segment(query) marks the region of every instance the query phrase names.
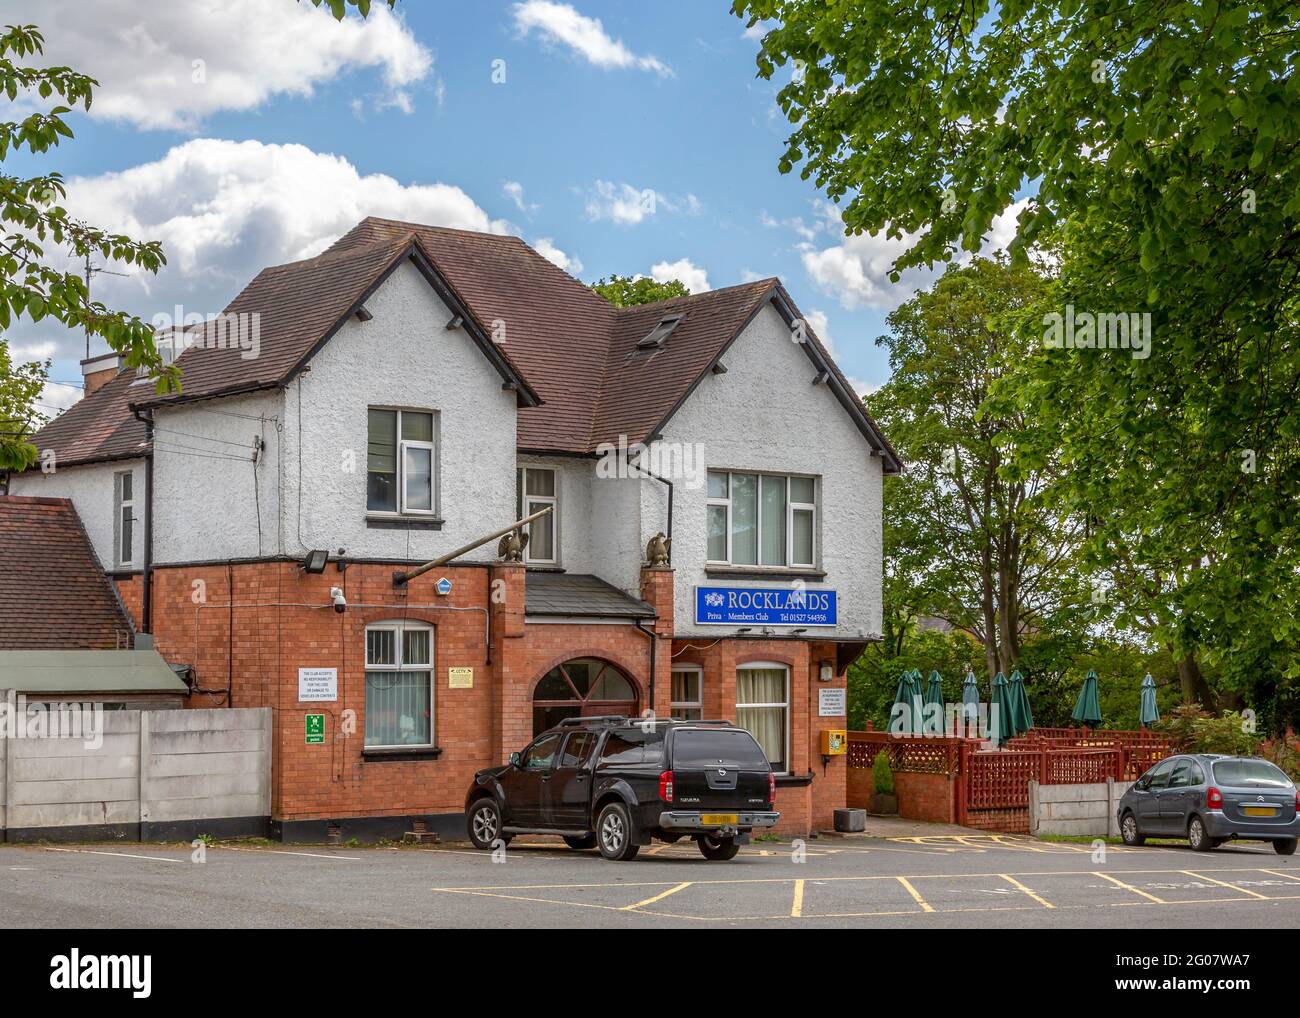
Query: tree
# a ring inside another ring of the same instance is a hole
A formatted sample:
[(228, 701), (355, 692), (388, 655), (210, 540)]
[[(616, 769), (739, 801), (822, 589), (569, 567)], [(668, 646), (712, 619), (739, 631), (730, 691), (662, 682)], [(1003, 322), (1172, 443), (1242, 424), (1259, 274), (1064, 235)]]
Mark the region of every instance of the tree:
[(591, 289), (615, 307), (624, 307), (647, 304), (676, 297), (687, 296), (690, 292), (684, 284), (677, 280), (659, 282), (647, 277), (640, 276), (636, 277), (612, 275), (608, 279), (603, 278), (590, 285)]
[(1002, 468), (1025, 421), (1017, 409), (1002, 415), (987, 412), (989, 390), (1025, 357), (1025, 344), (1014, 328), (1018, 318), (1048, 293), (1047, 281), (1031, 268), (1013, 268), (1003, 260), (977, 259), (966, 268), (950, 267), (932, 288), (900, 306), (888, 318), (892, 333), (876, 341), (890, 351), (891, 380), (868, 399), (869, 406), (909, 466), (905, 475), (888, 481), (889, 517), (895, 519), (885, 550), (911, 582), (913, 603), (921, 610), (975, 636), (984, 647), (987, 671), (1009, 673), (1018, 665), (1025, 634), (1054, 628), (1065, 615), (1073, 626), (1091, 618), (1087, 596), (1072, 566), (1082, 529), (1080, 521), (1060, 512), (1044, 494), (1058, 467), (1053, 463), (1010, 479)]
[(732, 10), (749, 20), (776, 19), (757, 58), (760, 77), (794, 61), (796, 72), (777, 97), (795, 127), (779, 166), (788, 172), (796, 164), (834, 199), (845, 198), (845, 228), (916, 237), (894, 269), (947, 259), (959, 248), (977, 250), (998, 216), (1023, 201), (1010, 251), (1019, 258), (1049, 235), (1060, 239), (1059, 314), (1139, 315), (1145, 349), (1088, 346), (1039, 351), (1002, 390), (1035, 426), (1020, 436), (1008, 470), (1038, 470), (1049, 457), (1067, 464), (1058, 492), (1064, 506), (1088, 520), (1090, 560), (1122, 576), (1113, 589), (1120, 625), (1145, 612), (1190, 670), (1209, 663), (1230, 687), (1279, 705), (1300, 700), (1300, 418), (1295, 401), (1300, 382), (1300, 75), (1296, 74), (1298, 16), (1291, 0), (1229, 0), (1163, 5), (1063, 0), (888, 5), (810, 0), (736, 0)]
[(0, 445), (8, 458), (0, 459), (0, 469), (21, 470), (35, 464), (38, 452), (28, 439), (44, 422), (45, 418), (37, 409), (35, 403), (44, 387), (48, 373), (49, 362), (35, 362), (13, 367), (7, 341), (0, 337)]

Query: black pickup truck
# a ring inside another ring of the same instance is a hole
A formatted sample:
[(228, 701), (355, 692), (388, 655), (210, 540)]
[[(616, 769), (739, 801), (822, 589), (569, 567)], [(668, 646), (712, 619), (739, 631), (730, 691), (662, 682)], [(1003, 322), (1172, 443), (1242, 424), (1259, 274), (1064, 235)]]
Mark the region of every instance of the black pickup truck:
[(541, 734), (521, 752), (512, 754), (509, 764), (477, 772), (466, 798), (467, 833), (476, 847), (487, 850), (509, 842), (515, 834), (558, 834), (574, 849), (598, 848), (606, 859), (629, 860), (654, 839), (671, 843), (691, 836), (707, 860), (731, 860), (754, 828), (774, 827), (780, 816), (775, 810), (775, 781), (766, 754), (750, 733), (727, 722), (683, 721), (603, 716), (569, 719)]

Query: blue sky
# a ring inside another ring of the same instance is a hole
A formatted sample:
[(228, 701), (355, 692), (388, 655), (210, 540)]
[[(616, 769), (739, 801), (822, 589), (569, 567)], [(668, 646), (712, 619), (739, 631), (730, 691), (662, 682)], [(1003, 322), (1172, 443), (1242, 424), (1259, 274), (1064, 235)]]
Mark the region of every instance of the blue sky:
[[(586, 282), (611, 273), (679, 276), (696, 290), (778, 274), (861, 391), (887, 379), (888, 361), (875, 344), (889, 309), (908, 296), (925, 275), (891, 286), (886, 268), (902, 245), (879, 238), (844, 238), (834, 212), (811, 184), (775, 169), (789, 129), (773, 99), (779, 84), (755, 77), (756, 39), (722, 0), (647, 4), (605, 1), (445, 4), (401, 0), (396, 18), (382, 12), (342, 26), (292, 0), (178, 0), (166, 6), (107, 0), (90, 9), (72, 0), (50, 0), (35, 16), (47, 37), (47, 58), (91, 72), (102, 82), (92, 114), (72, 118), (77, 137), (48, 159), (24, 159), (18, 169), (57, 168), (71, 179), (71, 210), (100, 225), (164, 242), (171, 265), (158, 280), (97, 276), (95, 294), (148, 317), (181, 301), (187, 310), (216, 311), (263, 266), (313, 254), (367, 212), (517, 233)], [(53, 357), (52, 380), (77, 381), (82, 342), (44, 326), (18, 328), (10, 338), (18, 355)], [(77, 390), (51, 386), (45, 404), (67, 406)], [(0, 14), (13, 21), (22, 4), (0, 0)], [(653, 213), (640, 208), (645, 192), (655, 195)]]

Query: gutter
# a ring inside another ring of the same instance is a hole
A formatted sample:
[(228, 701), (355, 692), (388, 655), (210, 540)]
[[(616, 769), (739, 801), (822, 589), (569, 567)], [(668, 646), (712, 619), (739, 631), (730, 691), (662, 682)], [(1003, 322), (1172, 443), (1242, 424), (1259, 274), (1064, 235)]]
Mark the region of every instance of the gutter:
[(655, 685), (657, 658), (657, 636), (653, 630), (645, 629), (641, 619), (637, 618), (633, 621), (636, 628), (650, 639), (650, 671), (648, 683), (648, 702), (647, 706), (650, 712), (650, 717), (654, 717), (655, 699)]
[(140, 633), (151, 634), (151, 597), (152, 587), (151, 580), (153, 549), (152, 521), (154, 488), (154, 423), (152, 410), (143, 411), (132, 405), (131, 414), (146, 426), (145, 479), (145, 493), (143, 522), (142, 601)]
[(637, 469), (643, 474), (667, 486), (668, 491), (667, 528), (666, 538), (668, 542), (668, 566), (672, 565), (671, 552), (671, 543), (673, 532), (673, 521), (674, 487), (673, 482), (661, 476), (642, 466), (638, 457)]

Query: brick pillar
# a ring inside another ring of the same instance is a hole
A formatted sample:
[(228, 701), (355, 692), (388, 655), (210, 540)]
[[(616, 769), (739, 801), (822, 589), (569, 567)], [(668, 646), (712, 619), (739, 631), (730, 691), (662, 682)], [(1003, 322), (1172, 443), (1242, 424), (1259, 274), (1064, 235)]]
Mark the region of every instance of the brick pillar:
[(489, 577), (489, 598), (492, 630), (493, 690), (493, 729), (491, 743), (494, 761), (504, 763), (509, 753), (524, 745), (531, 737), (531, 700), (527, 686), (529, 679), (526, 657), (520, 645), (525, 625), (525, 569), (522, 563), (502, 563), (492, 566)]
[(666, 566), (643, 566), (641, 570), (640, 585), (642, 599), (654, 608), (658, 617), (653, 626), (656, 637), (656, 674), (653, 678), (655, 712), (660, 716), (667, 716), (670, 710), (671, 692), (672, 638), (674, 628), (674, 571)]

